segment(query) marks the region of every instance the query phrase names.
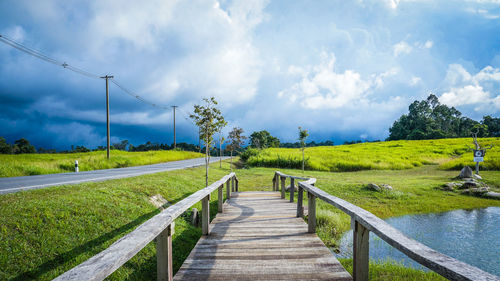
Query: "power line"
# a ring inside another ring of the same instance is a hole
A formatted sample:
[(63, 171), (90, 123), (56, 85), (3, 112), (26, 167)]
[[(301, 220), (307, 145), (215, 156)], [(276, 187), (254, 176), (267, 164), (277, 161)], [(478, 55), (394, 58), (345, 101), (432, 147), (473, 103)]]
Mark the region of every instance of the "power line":
[(16, 49), (35, 57), (45, 61), (56, 65), (61, 66), (76, 73), (87, 76), (87, 77), (99, 79), (100, 76), (70, 65), (65, 62), (62, 62), (52, 58), (36, 50), (30, 48), (19, 43), (0, 34), (0, 41)]
[[(62, 66), (64, 68), (74, 72), (78, 74), (83, 75), (90, 78), (100, 79), (103, 75), (98, 75), (68, 64), (68, 63), (60, 61), (42, 53), (42, 52), (35, 50), (13, 40), (0, 34), (0, 41), (18, 50), (35, 57), (58, 66)], [(167, 110), (169, 109), (169, 106), (159, 105), (149, 101), (145, 99), (139, 95), (120, 84), (113, 78), (109, 80), (118, 87), (124, 92), (129, 95), (144, 103), (160, 109)]]
[(154, 103), (147, 100), (143, 98), (139, 95), (132, 91), (126, 88), (122, 85), (117, 82), (116, 79), (111, 79), (111, 82), (114, 84), (124, 92), (129, 95), (144, 103), (160, 109), (167, 110), (170, 108), (168, 106), (160, 105)]

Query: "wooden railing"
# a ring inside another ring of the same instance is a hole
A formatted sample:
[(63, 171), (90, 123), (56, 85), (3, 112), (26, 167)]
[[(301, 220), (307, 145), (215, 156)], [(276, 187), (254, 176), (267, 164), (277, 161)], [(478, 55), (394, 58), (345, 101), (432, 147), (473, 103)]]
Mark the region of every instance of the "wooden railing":
[(218, 212), (223, 212), (223, 188), (226, 183), (226, 195), (228, 199), (231, 197), (231, 191), (238, 191), (238, 180), (235, 173), (230, 173), (214, 183), (198, 191), (156, 215), (114, 243), (108, 248), (79, 265), (61, 275), (53, 280), (102, 280), (108, 276), (129, 260), (148, 244), (156, 238), (157, 262), (157, 280), (173, 280), (172, 257), (172, 237), (174, 230), (174, 220), (191, 207), (198, 202), (202, 200), (202, 231), (203, 235), (209, 235), (209, 206), (210, 194), (218, 188)]
[(337, 197), (333, 196), (314, 186), (316, 182), (316, 178), (306, 178), (287, 175), (277, 171), (273, 178), (273, 190), (278, 191), (281, 181), (281, 197), (285, 199), (285, 182), (288, 177), (290, 180), (290, 202), (293, 202), (295, 180), (300, 179), (305, 181), (298, 182), (298, 188), (297, 217), (303, 217), (303, 208), (302, 203), (304, 190), (308, 195), (308, 229), (310, 233), (315, 233), (316, 225), (316, 197), (336, 207), (351, 217), (351, 226), (353, 230), (353, 279), (356, 281), (363, 281), (368, 280), (369, 266), (369, 233), (372, 232), (393, 247), (397, 249), (412, 259), (446, 278), (453, 280), (494, 280), (499, 281), (500, 278), (475, 267), (440, 253), (406, 236), (402, 233), (371, 213), (359, 207)]

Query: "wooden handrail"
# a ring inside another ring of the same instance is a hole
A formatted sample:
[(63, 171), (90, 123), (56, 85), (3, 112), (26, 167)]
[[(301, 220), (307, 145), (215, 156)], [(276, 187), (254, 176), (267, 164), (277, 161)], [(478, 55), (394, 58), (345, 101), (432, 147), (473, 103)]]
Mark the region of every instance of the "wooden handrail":
[[(154, 239), (158, 237), (162, 242), (157, 244), (158, 268), (158, 280), (171, 280), (172, 276), (171, 237), (173, 233), (173, 227), (171, 227), (175, 219), (199, 201), (203, 201), (203, 223), (203, 234), (208, 234), (208, 223), (209, 217), (208, 202), (210, 194), (218, 188), (218, 200), (222, 201), (222, 188), (227, 181), (227, 188), (230, 189), (229, 182), (237, 179), (235, 173), (230, 173), (219, 180), (187, 197), (179, 202), (161, 212), (139, 226), (133, 231), (116, 241), (111, 246), (79, 265), (73, 268), (54, 279), (59, 281), (66, 280), (102, 280), (108, 276), (129, 260)], [(163, 276), (160, 276), (160, 271), (165, 272)], [(160, 248), (164, 249), (166, 252), (159, 251)], [(218, 212), (222, 212), (221, 207)], [(168, 270), (163, 269), (168, 266)]]
[[(309, 232), (315, 232), (316, 221), (315, 214), (315, 199), (318, 198), (329, 204), (334, 206), (351, 216), (354, 237), (353, 244), (353, 277), (355, 281), (363, 280), (368, 280), (368, 245), (369, 231), (373, 232), (383, 240), (412, 259), (446, 278), (453, 280), (478, 280), (499, 281), (500, 277), (495, 276), (478, 268), (455, 259), (432, 249), (419, 242), (408, 237), (381, 219), (369, 212), (359, 207), (344, 200), (329, 194), (322, 190), (314, 186), (316, 179), (312, 178), (300, 178), (306, 180), (298, 183), (299, 200), (302, 196), (300, 194), (304, 189), (308, 194), (309, 201), (308, 216)], [(299, 178), (284, 174), (280, 172), (275, 172), (275, 178)], [(297, 216), (303, 215), (302, 208), (302, 202), (298, 202), (297, 209)]]

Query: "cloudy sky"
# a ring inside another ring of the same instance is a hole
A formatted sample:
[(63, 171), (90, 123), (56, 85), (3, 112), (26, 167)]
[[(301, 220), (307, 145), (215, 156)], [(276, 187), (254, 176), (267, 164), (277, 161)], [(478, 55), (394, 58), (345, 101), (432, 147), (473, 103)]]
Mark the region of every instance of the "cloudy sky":
[[(248, 133), (265, 129), (284, 141), (297, 141), (298, 125), (310, 130), (310, 140), (320, 141), (329, 139), (339, 143), (345, 140), (387, 138), (389, 128), (413, 100), (421, 100), (433, 92), (444, 103), (457, 108), (467, 116), (479, 120), (485, 115), (500, 116), (500, 0), (427, 1), (423, 0), (287, 1), (166, 0), (136, 1), (111, 0), (85, 1), (42, 0), (38, 1), (4, 0), (0, 2), (0, 34), (58, 60), (99, 75), (113, 74), (117, 82), (155, 104), (166, 106), (178, 105), (177, 124), (177, 141), (197, 142), (197, 130), (187, 118), (194, 104), (200, 103), (203, 97), (216, 96), (230, 128), (239, 125)], [(101, 79), (90, 78), (32, 57), (0, 42), (0, 135), (11, 141), (23, 137), (44, 148), (67, 149), (71, 144), (92, 147), (105, 144), (105, 82)], [(111, 83), (110, 90), (110, 111), (112, 142), (127, 139), (136, 144), (151, 141), (169, 143), (173, 141), (172, 111), (156, 108), (136, 100)]]

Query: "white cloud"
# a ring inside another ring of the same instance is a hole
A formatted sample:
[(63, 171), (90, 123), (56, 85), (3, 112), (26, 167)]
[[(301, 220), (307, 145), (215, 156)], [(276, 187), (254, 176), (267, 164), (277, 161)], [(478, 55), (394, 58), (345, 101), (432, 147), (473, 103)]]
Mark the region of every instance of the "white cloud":
[[(173, 59), (165, 59), (163, 64), (159, 61), (145, 67), (151, 68), (151, 74), (146, 77), (146, 89), (139, 94), (160, 104), (167, 104), (182, 95), (184, 103), (198, 102), (201, 97), (214, 96), (227, 106), (248, 102), (255, 97), (259, 80), (262, 74), (263, 63), (258, 50), (253, 43), (253, 29), (268, 17), (263, 11), (268, 1), (231, 1), (224, 10), (217, 0), (201, 0), (196, 3), (158, 0), (146, 3), (130, 1), (125, 4), (114, 0), (98, 1), (94, 4), (95, 15), (91, 21), (89, 29), (95, 38), (92, 52), (96, 56), (105, 56), (101, 51), (114, 47), (125, 49), (130, 48), (134, 49), (134, 56), (141, 52), (146, 54), (163, 53)], [(170, 45), (177, 46), (178, 56), (170, 50)]]
[(416, 42), (414, 43), (415, 47), (422, 49), (429, 49), (433, 47), (434, 43), (433, 41), (429, 40), (426, 41), (422, 43), (423, 42)]
[[(432, 0), (382, 0), (382, 1), (385, 5), (393, 10), (396, 10), (399, 6), (401, 3), (406, 2), (428, 2)], [(492, 1), (496, 1), (494, 0), (489, 0)]]
[(392, 77), (398, 74), (401, 71), (397, 68), (393, 67), (387, 71), (377, 75), (372, 75), (374, 81), (373, 81), (376, 88), (380, 88), (384, 86), (384, 82), (387, 78)]
[(500, 96), (497, 90), (500, 85), (500, 69), (495, 68), (488, 66), (484, 68), (474, 75), (470, 74), (461, 64), (453, 64), (448, 67), (447, 74), (445, 80), (445, 84), (449, 86), (449, 89), (440, 96), (440, 101), (451, 106), (476, 105), (475, 109), (476, 111), (485, 110), (489, 112), (500, 109)]
[(424, 42), (418, 42), (420, 41), (414, 42), (411, 46), (408, 42), (402, 41), (398, 43), (393, 46), (393, 53), (394, 57), (397, 57), (401, 55), (410, 54), (413, 50), (414, 47), (418, 49), (422, 49), (423, 50), (432, 48), (434, 44), (434, 42), (430, 40), (428, 40)]
[[(472, 14), (474, 14), (482, 17), (486, 19), (496, 19), (500, 18), (500, 14), (495, 14), (490, 12), (489, 10), (480, 8), (467, 8), (466, 11)], [(500, 3), (500, 1), (496, 2), (490, 2), (493, 3)]]
[[(312, 109), (327, 108), (339, 108), (364, 98), (370, 86), (370, 82), (362, 79), (360, 74), (353, 70), (346, 70), (342, 73), (337, 73), (334, 68), (335, 62), (335, 56), (331, 54), (322, 53), (322, 62), (318, 65), (311, 68), (303, 73), (301, 81), (297, 82), (289, 88), (278, 93), (278, 97), (286, 97), (292, 102), (298, 101), (304, 107)], [(300, 69), (293, 66), (291, 69)]]
[(156, 48), (158, 43), (156, 38), (162, 31), (170, 26), (174, 18), (174, 13), (177, 2), (157, 0), (141, 2), (131, 0), (125, 1), (104, 0), (93, 2), (94, 15), (89, 25), (90, 30), (95, 31), (100, 40), (96, 41), (101, 43), (96, 47), (101, 48), (112, 39), (120, 39), (131, 43), (135, 46), (142, 49)]
[(448, 92), (442, 94), (440, 98), (439, 98), (441, 102), (446, 104), (450, 106), (456, 106), (474, 104), (481, 103), (489, 100), (490, 94), (489, 92), (485, 92), (481, 86), (477, 85), (468, 85), (461, 88), (453, 88)]
[(401, 1), (402, 0), (384, 0), (384, 2), (388, 7), (392, 9), (396, 9)]
[(416, 86), (417, 84), (421, 83), (422, 79), (419, 77), (413, 76), (410, 81), (410, 85), (412, 86)]
[(412, 50), (412, 46), (411, 46), (407, 43), (405, 41), (401, 41), (393, 46), (393, 53), (395, 57), (397, 57), (403, 54), (409, 54)]
[(496, 68), (494, 68), (491, 66), (486, 66), (486, 67), (482, 69), (479, 73), (474, 76), (474, 79), (479, 82), (482, 81), (486, 81), (490, 80), (500, 82), (500, 69)]
[(472, 80), (472, 76), (462, 65), (458, 64), (452, 64), (448, 66), (448, 68), (447, 73), (445, 78), (445, 82), (450, 85), (456, 85), (470, 82)]

